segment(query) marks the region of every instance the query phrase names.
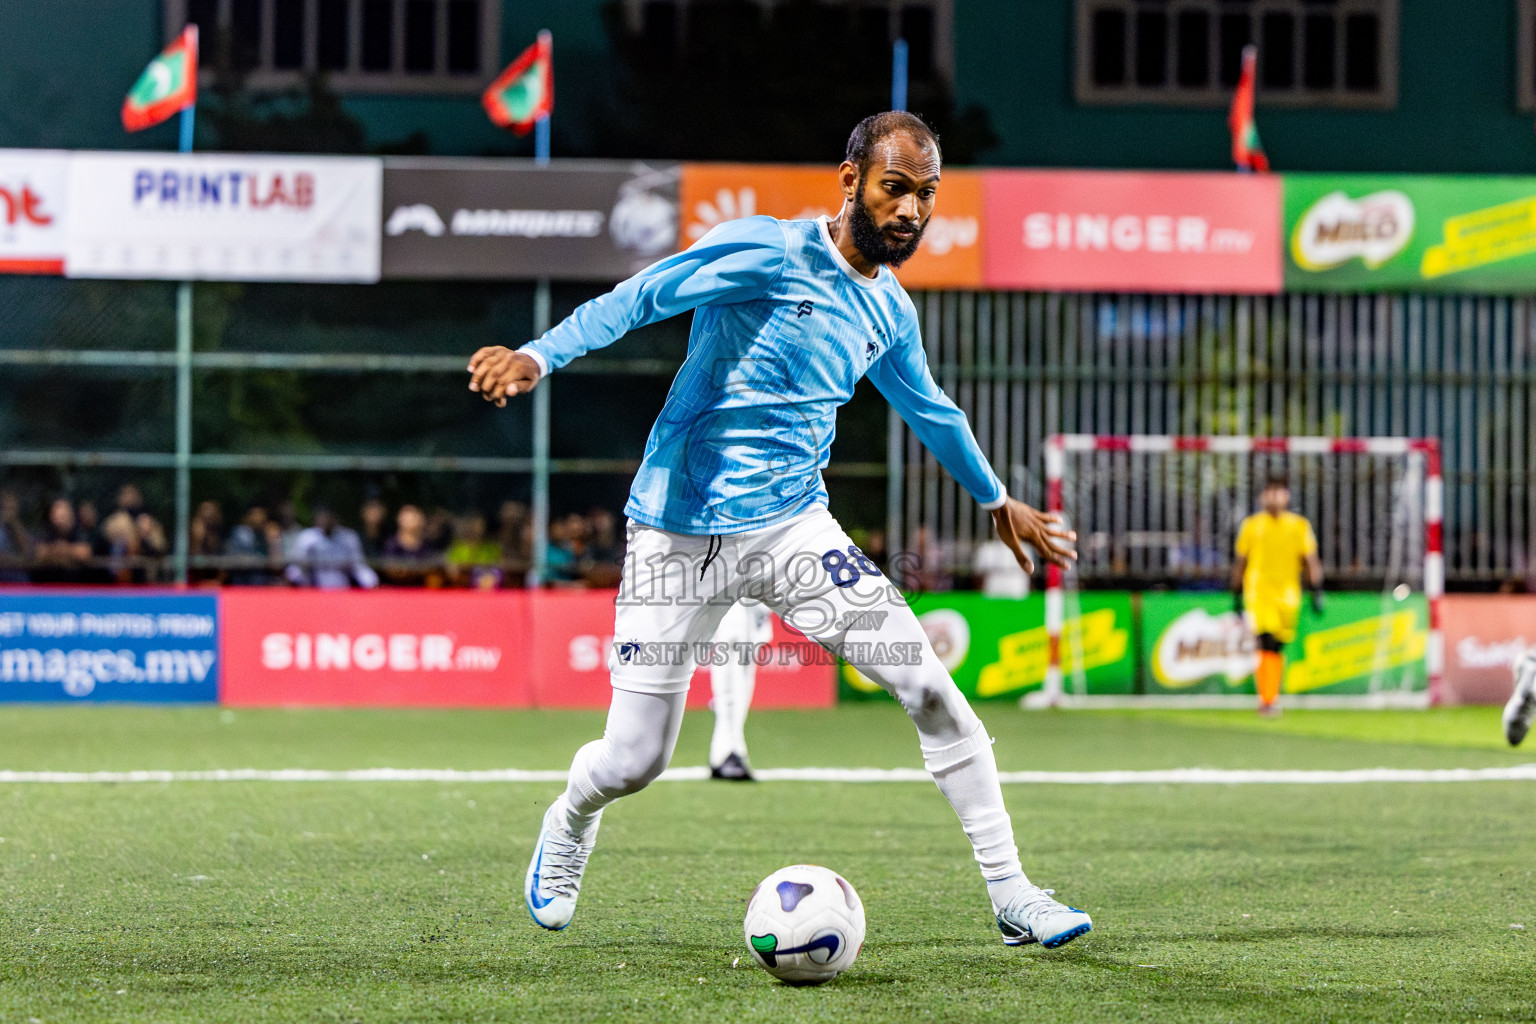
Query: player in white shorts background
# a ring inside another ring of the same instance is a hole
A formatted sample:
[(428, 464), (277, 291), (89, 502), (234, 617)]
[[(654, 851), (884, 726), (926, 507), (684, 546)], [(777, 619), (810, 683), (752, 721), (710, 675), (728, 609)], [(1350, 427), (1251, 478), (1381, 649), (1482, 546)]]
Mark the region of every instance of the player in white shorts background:
[(914, 253), (934, 207), (942, 173), (938, 139), (919, 117), (887, 111), (856, 126), (835, 179), (845, 202), (835, 219), (783, 221), (761, 215), (719, 225), (684, 252), (665, 258), (577, 310), (544, 336), (516, 350), (486, 347), (472, 356), (470, 388), (496, 404), (530, 390), (546, 374), (640, 326), (695, 309), (687, 352), (649, 439), (626, 506), (629, 536), (609, 661), (613, 695), (604, 735), (575, 753), (565, 791), (546, 813), (524, 883), (528, 910), (540, 926), (560, 930), (570, 922), (604, 807), (656, 779), (672, 756), (694, 667), (729, 608), (744, 596), (762, 602), (799, 633), (835, 651), (894, 695), (915, 724), (926, 766), (972, 843), (1005, 944), (1058, 946), (1091, 930), (1089, 915), (1056, 901), (1024, 876), (989, 736), (934, 652), (902, 594), (856, 546), (829, 512), (821, 471), (828, 459), (838, 409), (867, 375), (940, 462), (992, 515), (998, 534), (1028, 571), (1027, 543), (1054, 564), (1067, 564), (1075, 536), (1049, 517), (1008, 496), (961, 413), (931, 378), (912, 301), (890, 271)]
[(773, 630), (770, 610), (759, 601), (743, 600), (733, 604), (723, 617), (713, 638), (714, 649), (710, 651), (711, 710), (715, 719), (708, 757), (712, 778), (733, 781), (753, 780), (745, 735), (745, 722), (755, 691), (758, 650), (772, 640)]

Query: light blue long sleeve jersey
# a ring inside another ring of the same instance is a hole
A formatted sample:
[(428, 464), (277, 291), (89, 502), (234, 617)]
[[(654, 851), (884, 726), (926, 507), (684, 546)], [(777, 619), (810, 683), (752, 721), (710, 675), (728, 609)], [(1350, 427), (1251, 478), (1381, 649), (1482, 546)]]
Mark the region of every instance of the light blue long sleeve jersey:
[(833, 244), (825, 220), (784, 221), (758, 215), (719, 225), (684, 252), (665, 258), (583, 306), (542, 337), (520, 348), (549, 372), (594, 349), (606, 347), (630, 330), (697, 308), (686, 356), (647, 443), (625, 512), (638, 523), (686, 535), (729, 534), (772, 526), (828, 501), (821, 471), (828, 463), (838, 407), (849, 401), (860, 378), (867, 375), (930, 450), (967, 490), (989, 509), (1005, 502), (1005, 488), (987, 462), (963, 414), (936, 384), (928, 370), (913, 303), (887, 267), (872, 280), (854, 271)]

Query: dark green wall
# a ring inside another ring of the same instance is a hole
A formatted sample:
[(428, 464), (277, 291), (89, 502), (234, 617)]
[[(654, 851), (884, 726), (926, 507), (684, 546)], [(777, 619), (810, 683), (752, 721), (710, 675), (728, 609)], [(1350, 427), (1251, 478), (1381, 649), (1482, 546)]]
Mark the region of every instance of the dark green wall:
[[(1536, 173), (1536, 140), (1531, 117), (1514, 109), (1514, 0), (1401, 0), (1399, 103), (1392, 111), (1354, 111), (1259, 108), (1259, 127), (1277, 169)], [(1108, 108), (1076, 105), (1072, 95), (1073, 3), (1069, 0), (956, 0), (955, 31), (958, 100), (984, 106), (1002, 143), (983, 157), (990, 164), (1109, 167), (1220, 168), (1227, 166), (1228, 141), (1224, 110), (1146, 107)], [(0, 4), (0, 145), (170, 149), (175, 143), (171, 125), (130, 137), (117, 121), (121, 98), (162, 38), (159, 0), (11, 0)], [(582, 155), (589, 147), (591, 115), (607, 93), (609, 68), (599, 13), (603, 0), (505, 1), (502, 53), (508, 60), (544, 26), (555, 32), (557, 81), (556, 154)], [(353, 97), (345, 105), (366, 124), (370, 148), (388, 147), (419, 131), (432, 151), (439, 154), (530, 153), (532, 141), (515, 139), (489, 125), (473, 97)], [(837, 59), (808, 49), (785, 59)]]
[[(1259, 107), (1257, 118), (1263, 142), (1277, 170), (1305, 170), (1536, 173), (1536, 140), (1531, 116), (1515, 110), (1515, 0), (1400, 0), (1399, 104), (1388, 111), (1309, 110)], [(1072, 0), (1016, 2), (956, 2), (957, 91), (961, 103), (977, 103), (987, 108), (1003, 144), (986, 155), (987, 163), (1088, 167), (1229, 168), (1226, 110), (1139, 106), (1114, 108), (1082, 106), (1074, 102), (1072, 74), (1074, 20)]]

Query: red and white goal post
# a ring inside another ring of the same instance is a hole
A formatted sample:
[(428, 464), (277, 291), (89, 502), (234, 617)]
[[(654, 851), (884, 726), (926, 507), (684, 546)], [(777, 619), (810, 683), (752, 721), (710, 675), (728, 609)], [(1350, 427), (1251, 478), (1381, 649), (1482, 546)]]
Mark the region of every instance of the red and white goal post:
[[(1352, 437), (1298, 437), (1056, 434), (1044, 441), (1047, 511), (1064, 514), (1068, 525), (1079, 531), (1079, 546), (1106, 538), (1121, 551), (1095, 579), (1115, 585), (1115, 572), (1128, 566), (1124, 545), (1142, 537), (1169, 538), (1185, 534), (1136, 529), (1134, 509), (1143, 509), (1142, 518), (1160, 518), (1146, 511), (1157, 503), (1149, 497), (1159, 486), (1165, 507), (1172, 493), (1184, 506), (1163, 512), (1161, 520), (1174, 520), (1189, 509), (1207, 503), (1204, 532), (1225, 542), (1225, 552), (1206, 544), (1206, 585), (1229, 567), (1235, 523), (1252, 508), (1264, 470), (1308, 477), (1308, 500), (1328, 506), (1334, 535), (1352, 547), (1397, 549), (1396, 579), (1419, 576), (1429, 612), (1425, 655), (1427, 690), (1410, 703), (1439, 703), (1444, 661), (1441, 610), (1445, 574), (1442, 541), (1443, 489), (1440, 443), (1437, 438), (1382, 436)], [(1043, 689), (1026, 697), (1025, 706), (1110, 703), (1114, 698), (1075, 698), (1064, 693), (1062, 651), (1067, 591), (1076, 585), (1061, 569), (1048, 565), (1045, 599), (1048, 663)], [(1073, 457), (1093, 463), (1099, 480), (1072, 477)], [(1144, 454), (1141, 472), (1113, 469), (1116, 460), (1130, 462)], [(1106, 524), (1086, 523), (1088, 509), (1072, 505), (1097, 506)], [(1225, 474), (1209, 465), (1228, 455)], [(1206, 471), (1190, 474), (1189, 463), (1206, 463)], [(1359, 568), (1361, 556), (1353, 552), (1349, 566)], [(1161, 474), (1146, 468), (1162, 460)], [(1223, 513), (1224, 528), (1211, 529)], [(1320, 545), (1326, 549), (1329, 539), (1320, 533)], [(1384, 520), (1382, 490), (1388, 493)], [(1142, 569), (1153, 559), (1143, 554)], [(1393, 533), (1383, 541), (1383, 528)]]

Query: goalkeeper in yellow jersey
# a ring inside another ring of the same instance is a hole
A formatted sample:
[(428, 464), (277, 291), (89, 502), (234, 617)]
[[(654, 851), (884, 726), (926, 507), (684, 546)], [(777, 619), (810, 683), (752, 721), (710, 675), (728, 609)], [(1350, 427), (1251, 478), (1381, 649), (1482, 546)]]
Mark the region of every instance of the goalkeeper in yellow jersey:
[(1301, 603), (1302, 570), (1306, 570), (1314, 614), (1323, 614), (1322, 567), (1317, 554), (1317, 541), (1311, 525), (1303, 516), (1289, 511), (1290, 493), (1287, 480), (1282, 474), (1269, 477), (1260, 496), (1261, 511), (1244, 519), (1236, 540), (1231, 584), (1236, 610), (1245, 614), (1258, 642), (1260, 657), (1256, 678), (1261, 714), (1277, 713), (1284, 668), (1283, 647), (1295, 639)]

